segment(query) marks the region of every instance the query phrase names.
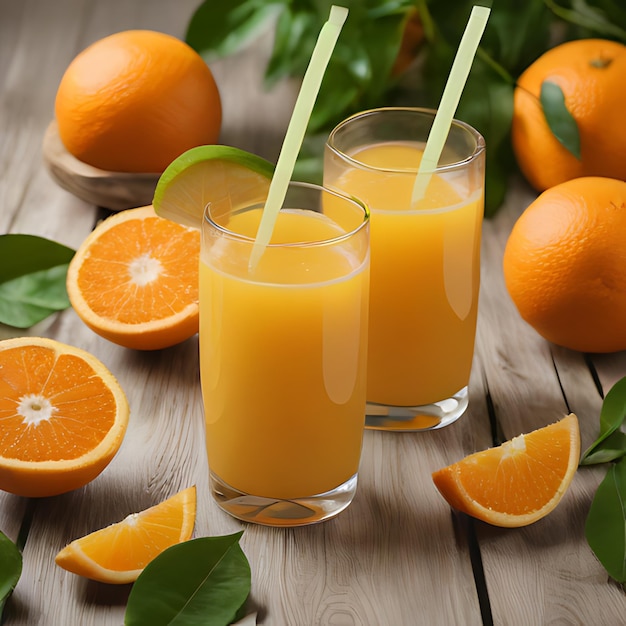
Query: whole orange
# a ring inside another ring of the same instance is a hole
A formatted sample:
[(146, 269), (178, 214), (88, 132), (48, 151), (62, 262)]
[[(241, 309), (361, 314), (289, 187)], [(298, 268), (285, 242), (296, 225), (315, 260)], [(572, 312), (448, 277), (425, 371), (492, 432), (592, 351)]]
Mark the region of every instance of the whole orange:
[(527, 207), (515, 224), (508, 238), (503, 259), (504, 276), (507, 289), (522, 318), (550, 342), (575, 350), (586, 352), (612, 352), (626, 349), (626, 247), (623, 242), (626, 231), (626, 182), (614, 179), (595, 177), (580, 177), (550, 188)]
[[(511, 133), (512, 145), (519, 167), (528, 181), (536, 190), (541, 191), (572, 178), (583, 176), (597, 176), (626, 179), (626, 125), (623, 118), (624, 102), (626, 95), (626, 46), (616, 42), (599, 39), (582, 39), (567, 42), (549, 50), (528, 67), (518, 79), (514, 95), (514, 110)], [(577, 158), (558, 141), (548, 126), (539, 98), (543, 81), (549, 81), (559, 86), (564, 94), (565, 104), (577, 124), (580, 138), (581, 159)]]
[(199, 55), (183, 41), (167, 34), (144, 30), (131, 30), (113, 34), (94, 43), (77, 55), (65, 71), (56, 94), (55, 111), (60, 137), (67, 150), (79, 160), (104, 170), (126, 172), (162, 172), (170, 162), (186, 150), (199, 145), (216, 143), (220, 133), (222, 113), (219, 91), (210, 69)]

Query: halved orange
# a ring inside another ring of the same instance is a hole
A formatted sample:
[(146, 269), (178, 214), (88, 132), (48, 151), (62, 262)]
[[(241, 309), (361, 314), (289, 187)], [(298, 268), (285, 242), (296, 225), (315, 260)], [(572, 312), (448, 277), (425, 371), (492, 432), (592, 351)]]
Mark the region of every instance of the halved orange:
[(186, 227), (155, 215), (152, 205), (120, 212), (101, 222), (83, 242), (70, 263), (67, 276), (67, 290), (70, 301), (77, 314), (94, 332), (119, 345), (140, 350), (153, 350), (168, 347), (184, 341), (198, 332), (199, 321), (198, 304), (198, 273), (200, 246), (200, 235), (197, 229)]
[(458, 462), (434, 472), (432, 478), (438, 490), (453, 508), (493, 525), (507, 527), (521, 527), (532, 523), (544, 517), (558, 505), (570, 484), (578, 466), (580, 451), (580, 438), (577, 416), (570, 414), (558, 422), (531, 432), (517, 436), (499, 446), (472, 454)]
[(97, 581), (114, 584), (123, 584), (135, 581), (149, 562), (166, 549), (191, 538), (194, 528), (196, 512), (196, 487), (192, 486), (179, 492), (173, 496), (152, 507), (128, 516), (123, 520), (75, 540), (59, 552), (54, 559), (57, 565), (71, 572)]
[(77, 489), (97, 477), (111, 461), (121, 445), (129, 419), (129, 406), (123, 390), (108, 369), (94, 356), (80, 349), (46, 338), (24, 337), (0, 341), (0, 489), (22, 496), (35, 497), (51, 496)]

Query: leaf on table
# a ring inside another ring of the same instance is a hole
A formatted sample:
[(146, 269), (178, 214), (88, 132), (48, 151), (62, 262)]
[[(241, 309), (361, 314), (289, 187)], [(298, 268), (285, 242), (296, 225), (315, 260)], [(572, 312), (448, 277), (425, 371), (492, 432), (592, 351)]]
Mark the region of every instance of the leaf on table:
[(69, 263), (73, 256), (75, 251), (54, 241), (38, 236), (23, 234), (0, 235), (0, 283), (42, 270)]
[(581, 460), (580, 465), (592, 465), (606, 463), (618, 460), (626, 455), (626, 434), (619, 430), (614, 432), (607, 437), (598, 445), (594, 447), (593, 451), (586, 453), (585, 457)]
[(600, 460), (591, 460), (603, 458), (601, 454), (602, 450), (614, 450), (616, 445), (623, 446), (623, 439), (618, 435), (610, 437), (620, 429), (626, 418), (626, 376), (615, 383), (606, 395), (603, 402), (600, 414), (600, 432), (598, 437), (594, 443), (583, 453), (581, 460), (581, 465), (590, 465), (596, 463), (607, 462)]
[(18, 328), (28, 328), (41, 321), (56, 311), (67, 309), (70, 305), (65, 286), (68, 264), (37, 272), (8, 281), (0, 285), (0, 322)]
[(540, 100), (546, 120), (555, 138), (574, 156), (580, 160), (580, 139), (579, 130), (576, 121), (567, 108), (564, 95), (560, 86), (550, 81), (546, 80), (541, 84)]
[(68, 264), (76, 251), (61, 244), (42, 237), (20, 234), (0, 235), (0, 322), (19, 328), (28, 328), (56, 311), (70, 307), (65, 285)]
[(251, 576), (249, 563), (239, 544), (243, 531), (228, 536), (198, 538), (172, 546), (150, 562), (134, 584), (129, 597), (125, 615), (125, 626), (136, 626), (147, 624), (154, 626), (167, 625), (173, 623), (182, 626), (201, 623), (205, 626), (226, 626), (236, 619), (250, 592)]
[(206, 0), (195, 11), (188, 25), (185, 38), (186, 42), (207, 60), (211, 60), (233, 54), (242, 48), (287, 4), (286, 0), (260, 2), (256, 0), (230, 0), (226, 2), (211, 0)]
[(626, 583), (626, 461), (622, 460), (611, 465), (606, 476), (596, 491), (585, 525), (585, 534), (589, 545), (610, 576), (620, 583)]
[(19, 581), (22, 570), (22, 555), (17, 547), (4, 533), (0, 532), (0, 619), (6, 601)]

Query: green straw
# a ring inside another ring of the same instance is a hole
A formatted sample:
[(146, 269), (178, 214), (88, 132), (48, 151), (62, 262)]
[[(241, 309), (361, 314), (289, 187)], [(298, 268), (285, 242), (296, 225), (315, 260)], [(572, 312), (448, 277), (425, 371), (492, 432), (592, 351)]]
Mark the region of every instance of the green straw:
[(436, 168), (448, 134), (453, 118), (470, 71), (476, 51), (490, 15), (490, 9), (482, 6), (474, 6), (460, 43), (431, 129), (429, 134), (413, 188), (411, 207), (421, 200), (424, 196), (433, 172)]
[(328, 20), (321, 29), (301, 86), (285, 136), (270, 185), (267, 198), (249, 262), (249, 270), (255, 268), (265, 248), (269, 243), (278, 214), (286, 196), (287, 190), (315, 101), (327, 66), (344, 23), (348, 15), (348, 9), (332, 5)]

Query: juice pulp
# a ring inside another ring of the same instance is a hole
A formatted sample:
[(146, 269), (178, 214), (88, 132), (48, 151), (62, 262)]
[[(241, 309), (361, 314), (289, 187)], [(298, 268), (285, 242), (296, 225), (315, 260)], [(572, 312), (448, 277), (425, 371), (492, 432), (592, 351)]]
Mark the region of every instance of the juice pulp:
[[(303, 248), (267, 248), (251, 276), (248, 269), (249, 247), (239, 248), (235, 242), (223, 238), (203, 247), (200, 269), (200, 339), (202, 391), (205, 410), (207, 448), (210, 471), (230, 486), (245, 493), (269, 498), (290, 499), (320, 494), (338, 487), (357, 473), (360, 458), (365, 406), (365, 368), (369, 258), (357, 255), (349, 240), (340, 244)], [(340, 231), (322, 216), (302, 211), (280, 211), (271, 242), (304, 241), (336, 237)], [(228, 226), (229, 230), (254, 237), (261, 211), (234, 216)]]
[(370, 209), (371, 268), (367, 398), (369, 402), (398, 406), (419, 406), (449, 398), (468, 384), (473, 356), (480, 273), (479, 259), (483, 196), (482, 185), (459, 193), (455, 187), (468, 183), (462, 178), (457, 182), (433, 175), (425, 198), (410, 209), (415, 173), (423, 151), (415, 144), (390, 142), (364, 148), (350, 155), (357, 161), (378, 168), (373, 176), (371, 169), (361, 169), (355, 165), (347, 171), (334, 171), (332, 164), (325, 166), (325, 184), (361, 199)]

